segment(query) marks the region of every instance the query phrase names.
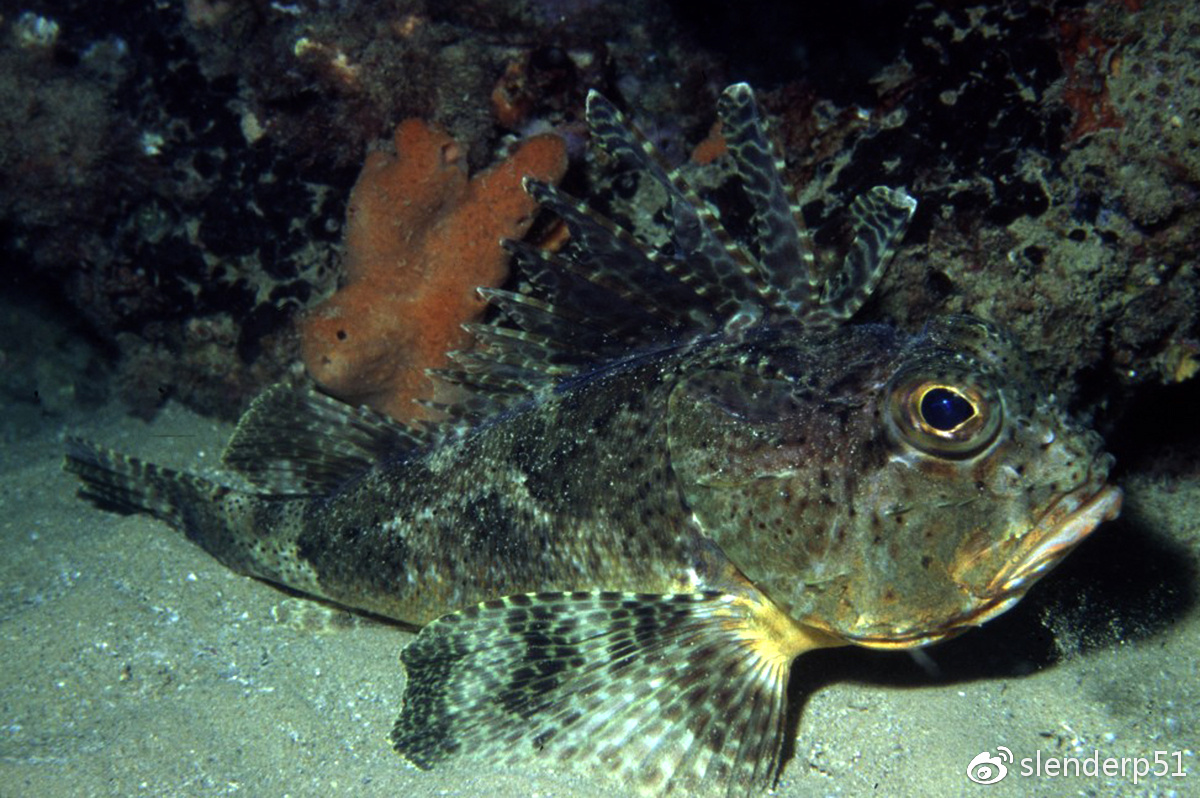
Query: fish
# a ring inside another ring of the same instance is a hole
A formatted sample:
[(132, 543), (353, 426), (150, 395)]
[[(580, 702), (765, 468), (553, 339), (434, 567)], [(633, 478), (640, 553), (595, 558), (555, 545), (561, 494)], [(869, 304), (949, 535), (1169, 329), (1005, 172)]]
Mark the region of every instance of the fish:
[(400, 653), (407, 680), (390, 742), (408, 762), (425, 770), (450, 761), (508, 766), (567, 766), (607, 774), (642, 794), (754, 795), (780, 777), (788, 728), (787, 682), (809, 651), (838, 646), (909, 650), (953, 637), (1006, 611), (1103, 521), (1117, 517), (1122, 499), (1099, 435), (1074, 420), (1043, 385), (1012, 338), (989, 321), (967, 316), (933, 316), (917, 331), (853, 319), (878, 285), (918, 205), (903, 188), (873, 187), (848, 206), (854, 236), (840, 265), (820, 263), (766, 120), (746, 83), (723, 91), (717, 111), (727, 151), (732, 212), (699, 193), (600, 93), (590, 92), (585, 111), (592, 139), (611, 163), (661, 192), (653, 243), (551, 185), (527, 179), (525, 189), (570, 231), (560, 251), (506, 241), (521, 280), (513, 289), (479, 288), (495, 318), (467, 325), (477, 344), (433, 374), (460, 392), (457, 401), (436, 405), (440, 421), (406, 424), (326, 396), (302, 378), (268, 388), (247, 410), (222, 457), (236, 485), (162, 467), (70, 438), (64, 468), (80, 478), (80, 496), (107, 510), (150, 515), (178, 530), (232, 570), (420, 630)]

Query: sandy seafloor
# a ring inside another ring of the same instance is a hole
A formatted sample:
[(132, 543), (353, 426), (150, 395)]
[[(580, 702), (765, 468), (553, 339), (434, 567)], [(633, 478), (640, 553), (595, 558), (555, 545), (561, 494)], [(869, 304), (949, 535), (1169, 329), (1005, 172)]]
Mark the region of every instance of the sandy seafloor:
[[(42, 419), (27, 411), (5, 412), (0, 474), (0, 647), (0, 796), (130, 795), (367, 796), (611, 796), (622, 789), (596, 777), (531, 769), (503, 772), (477, 767), (418, 772), (393, 753), (385, 739), (399, 708), (404, 681), (397, 654), (412, 635), (395, 627), (356, 619), (230, 572), (158, 521), (103, 513), (76, 499), (71, 478), (60, 472), (62, 435), (68, 430), (165, 464), (212, 468), (231, 429), (170, 406), (151, 424), (131, 419), (116, 407), (74, 419)], [(1197, 551), (1200, 547), (1200, 476), (1129, 477), (1125, 518), (1102, 529), (1006, 617), (928, 652), (924, 667), (906, 653), (820, 652), (800, 660), (792, 693), (804, 703), (792, 755), (776, 793), (785, 796), (1101, 796), (1200, 795), (1200, 609), (1197, 605)], [(1184, 778), (1086, 778), (1022, 777), (1016, 764), (998, 785), (976, 786), (965, 778), (966, 765), (977, 753), (1004, 745), (1017, 757), (1153, 757), (1155, 751), (1180, 752)]]

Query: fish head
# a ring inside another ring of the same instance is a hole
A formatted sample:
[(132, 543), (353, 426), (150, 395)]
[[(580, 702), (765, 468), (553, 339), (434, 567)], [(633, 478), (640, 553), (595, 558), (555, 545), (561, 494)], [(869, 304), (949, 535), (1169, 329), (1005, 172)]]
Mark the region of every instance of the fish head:
[(979, 319), (959, 316), (938, 318), (912, 338), (886, 327), (857, 325), (820, 337), (785, 334), (732, 346), (678, 382), (668, 410), (671, 460), (701, 534), (715, 542), (741, 572), (797, 620), (848, 643), (877, 648), (911, 648), (950, 637), (1006, 611), (1102, 521), (1118, 515), (1122, 493), (1106, 481), (1112, 461), (1095, 433), (1075, 423), (1026, 366), (1024, 356), (1001, 330)]

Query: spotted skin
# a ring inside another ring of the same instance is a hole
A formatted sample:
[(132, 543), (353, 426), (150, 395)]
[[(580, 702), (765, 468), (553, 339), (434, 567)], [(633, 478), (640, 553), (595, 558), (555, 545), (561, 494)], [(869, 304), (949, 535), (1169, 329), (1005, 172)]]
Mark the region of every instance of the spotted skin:
[(770, 786), (783, 766), (787, 676), (813, 649), (841, 645), (907, 649), (951, 637), (1004, 611), (1120, 504), (1121, 492), (1105, 483), (1110, 464), (1096, 435), (1072, 422), (1033, 376), (1012, 340), (985, 321), (966, 317), (935, 318), (917, 333), (849, 321), (875, 288), (916, 205), (902, 190), (877, 186), (849, 208), (856, 236), (839, 268), (818, 262), (749, 87), (737, 84), (724, 92), (718, 108), (754, 240), (736, 241), (679, 171), (668, 168), (611, 102), (593, 93), (587, 105), (595, 143), (660, 187), (669, 202), (662, 249), (649, 245), (555, 188), (529, 181), (531, 196), (566, 223), (572, 241), (558, 254), (508, 241), (523, 282), (517, 290), (481, 289), (497, 318), (469, 327), (479, 344), (435, 375), (465, 390), (442, 424), (411, 427), (331, 399), (301, 381), (265, 391), (241, 421), (224, 460), (254, 487), (237, 490), (71, 440), (65, 467), (81, 479), (81, 495), (111, 510), (147, 513), (175, 527), (232, 569), (423, 629), (401, 655), (408, 681), (391, 742), (407, 760), (425, 769), (449, 760), (506, 765), (540, 762), (604, 773), (645, 794), (746, 795)]

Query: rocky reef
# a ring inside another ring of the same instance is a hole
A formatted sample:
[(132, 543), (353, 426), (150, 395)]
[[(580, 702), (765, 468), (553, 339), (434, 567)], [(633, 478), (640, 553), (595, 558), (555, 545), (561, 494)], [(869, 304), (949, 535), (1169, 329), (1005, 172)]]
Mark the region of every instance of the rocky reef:
[[(109, 15), (94, 15), (85, 3), (30, 3), (0, 19), (0, 176), (0, 223), (14, 304), (32, 296), (82, 322), (95, 364), (67, 357), (55, 382), (92, 381), (82, 397), (118, 393), (137, 414), (150, 415), (169, 397), (214, 416), (235, 417), (257, 390), (302, 362), (321, 380), (316, 321), (359, 294), (353, 224), (343, 225), (364, 158), (408, 118), (444, 129), (457, 174), (477, 173), (501, 163), (529, 137), (554, 132), (572, 159), (565, 186), (634, 228), (662, 207), (619, 168), (586, 154), (580, 116), (585, 91), (596, 87), (620, 104), (670, 159), (682, 163), (709, 132), (717, 90), (732, 80), (750, 80), (769, 114), (820, 247), (846, 247), (845, 201), (875, 183), (904, 186), (922, 201), (912, 231), (868, 314), (914, 327), (935, 312), (973, 312), (1012, 327), (1051, 384), (1104, 423), (1116, 424), (1139, 392), (1188, 382), (1200, 364), (1195, 134), (1200, 98), (1194, 30), (1200, 14), (1186, 2), (1041, 0), (1014, 4), (856, 3), (820, 10), (752, 0), (733, 10), (721, 3), (575, 2), (475, 0), (460, 3), (191, 0), (180, 5), (120, 0)], [(721, 199), (721, 160), (702, 150), (688, 167), (691, 179)], [(47, 371), (19, 336), (4, 343), (8, 361)], [(437, 247), (474, 227), (466, 214), (447, 217)], [(329, 383), (332, 392), (399, 412), (393, 404)], [(506, 279), (495, 260), (464, 282)], [(520, 235), (527, 220), (488, 233)], [(445, 263), (481, 260), (466, 248)], [(368, 301), (359, 298), (353, 315), (364, 325)], [(479, 309), (434, 312), (449, 320)], [(19, 400), (38, 402), (25, 388), (13, 388)]]

